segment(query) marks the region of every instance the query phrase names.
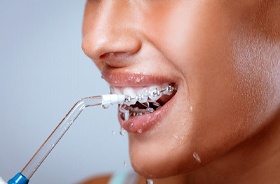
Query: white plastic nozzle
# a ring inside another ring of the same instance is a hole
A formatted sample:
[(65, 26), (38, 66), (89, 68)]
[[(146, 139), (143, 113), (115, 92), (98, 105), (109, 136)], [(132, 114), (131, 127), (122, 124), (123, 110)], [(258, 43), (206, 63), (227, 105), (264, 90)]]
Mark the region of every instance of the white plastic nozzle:
[(123, 103), (125, 99), (125, 95), (109, 94), (104, 94), (106, 95), (102, 95), (102, 105), (106, 105), (115, 104), (113, 103), (121, 104)]

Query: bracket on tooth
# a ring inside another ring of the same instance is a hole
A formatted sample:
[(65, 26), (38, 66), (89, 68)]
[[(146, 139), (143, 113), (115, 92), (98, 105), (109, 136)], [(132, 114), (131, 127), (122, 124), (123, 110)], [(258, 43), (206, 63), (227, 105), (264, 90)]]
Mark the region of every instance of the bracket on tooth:
[(137, 101), (141, 102), (140, 103), (148, 101), (147, 100), (146, 101), (147, 97), (145, 94), (141, 94), (137, 96)]
[(125, 95), (124, 103), (129, 103), (131, 101), (131, 97), (127, 95)]
[(162, 92), (156, 88), (157, 89), (153, 90), (150, 94), (152, 95), (152, 97), (160, 96), (160, 95)]
[(162, 93), (168, 95), (172, 94), (172, 92), (177, 90), (176, 87), (174, 87), (170, 85), (167, 86), (161, 90)]
[(150, 92), (144, 94), (140, 94), (134, 97), (133, 97), (126, 95), (125, 97), (124, 104), (128, 104), (133, 100), (140, 101), (141, 104), (142, 102), (145, 98), (149, 98), (151, 100), (156, 97), (160, 97), (162, 95), (171, 95), (172, 92), (176, 90), (176, 88), (170, 85), (169, 85), (165, 87), (160, 90), (157, 88), (154, 90)]

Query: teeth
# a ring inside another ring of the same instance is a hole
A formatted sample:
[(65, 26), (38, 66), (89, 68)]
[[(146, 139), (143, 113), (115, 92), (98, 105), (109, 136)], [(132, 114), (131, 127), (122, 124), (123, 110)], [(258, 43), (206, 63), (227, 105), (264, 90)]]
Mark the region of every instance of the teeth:
[(122, 94), (128, 96), (129, 100), (125, 101), (124, 104), (128, 105), (132, 105), (136, 104), (137, 100), (139, 103), (152, 102), (156, 102), (163, 94), (166, 95), (171, 95), (174, 90), (174, 87), (173, 87), (167, 83), (160, 86), (159, 85), (149, 86), (151, 87), (146, 87), (139, 89), (129, 87), (121, 88), (111, 87), (111, 93), (116, 94)]
[(154, 102), (158, 100), (162, 95), (162, 94), (159, 89), (161, 88), (158, 86), (153, 86), (149, 88), (149, 98), (151, 102)]
[(113, 94), (120, 94), (118, 95), (122, 94), (121, 90), (117, 88), (111, 87), (110, 88), (110, 93)]
[(130, 97), (130, 99), (127, 103), (126, 101), (126, 105), (132, 105), (136, 104), (137, 100), (136, 95), (133, 89), (129, 87), (125, 88), (124, 87), (123, 94)]
[(137, 93), (137, 95), (139, 103), (143, 103), (147, 102), (149, 94), (149, 92), (147, 88), (146, 88), (139, 90)]
[[(126, 121), (127, 119), (128, 121), (129, 116), (140, 116), (154, 112), (157, 109), (161, 108), (161, 103), (157, 102), (157, 100), (161, 98), (162, 95), (172, 95), (172, 94), (176, 89), (177, 88), (172, 86), (174, 85), (166, 84), (168, 83), (161, 85), (155, 85), (147, 87), (140, 88), (140, 87), (136, 88), (128, 87), (121, 88), (111, 87), (110, 92), (114, 94), (126, 95), (126, 101), (125, 99), (124, 103), (119, 105), (119, 113), (121, 114), (121, 118)], [(132, 106), (138, 102), (141, 103), (136, 106)]]
[(164, 94), (168, 95), (172, 94), (172, 92), (174, 89), (175, 88), (167, 84), (164, 84), (162, 88), (163, 95)]

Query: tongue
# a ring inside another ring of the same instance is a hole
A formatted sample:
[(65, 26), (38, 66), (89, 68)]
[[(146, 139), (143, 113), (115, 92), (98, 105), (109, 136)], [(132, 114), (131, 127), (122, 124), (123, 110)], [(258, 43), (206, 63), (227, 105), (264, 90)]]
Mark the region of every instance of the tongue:
[(159, 103), (162, 105), (163, 105), (171, 99), (174, 95), (174, 94), (170, 95), (164, 95), (159, 99), (156, 101)]

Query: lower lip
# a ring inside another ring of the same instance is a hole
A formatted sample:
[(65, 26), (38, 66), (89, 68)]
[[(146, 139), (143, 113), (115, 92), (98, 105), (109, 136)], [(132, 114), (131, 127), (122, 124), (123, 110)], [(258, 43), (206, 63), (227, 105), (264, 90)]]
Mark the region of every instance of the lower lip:
[(149, 130), (153, 127), (160, 122), (161, 118), (163, 118), (170, 110), (174, 102), (174, 97), (175, 99), (176, 93), (170, 100), (159, 109), (151, 113), (145, 115), (139, 116), (130, 116), (128, 120), (126, 121), (124, 121), (118, 114), (118, 119), (122, 128), (124, 128), (127, 132), (134, 133), (141, 133), (145, 132)]

